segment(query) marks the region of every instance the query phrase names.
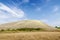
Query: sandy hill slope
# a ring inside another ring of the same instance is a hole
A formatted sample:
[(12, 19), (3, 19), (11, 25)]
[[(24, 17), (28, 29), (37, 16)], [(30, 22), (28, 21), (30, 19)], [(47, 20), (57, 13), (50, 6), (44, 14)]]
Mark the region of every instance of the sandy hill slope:
[(0, 29), (4, 29), (13, 28), (42, 28), (50, 30), (54, 30), (55, 28), (52, 27), (47, 25), (48, 24), (43, 23), (43, 22), (36, 20), (23, 20), (21, 21), (9, 23), (4, 24), (0, 25)]

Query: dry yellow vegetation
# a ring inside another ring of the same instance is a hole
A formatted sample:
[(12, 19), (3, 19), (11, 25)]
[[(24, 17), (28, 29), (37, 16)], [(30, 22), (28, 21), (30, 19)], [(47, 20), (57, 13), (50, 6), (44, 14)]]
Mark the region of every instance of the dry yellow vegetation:
[[(0, 25), (0, 40), (60, 40), (60, 30), (57, 29), (46, 24), (40, 21), (36, 20), (23, 20), (25, 21), (21, 21), (9, 23)], [(34, 28), (40, 28), (41, 30), (40, 31), (36, 31), (34, 30), (39, 30)], [(20, 29), (20, 28), (24, 28), (23, 31), (18, 31), (21, 30), (23, 29)], [(28, 31), (27, 33), (27, 30), (31, 30), (32, 28), (33, 31)], [(18, 29), (19, 28), (19, 30), (15, 30), (16, 29)], [(42, 30), (43, 28), (45, 30)], [(27, 28), (29, 29), (26, 29)], [(5, 31), (5, 29), (6, 29), (6, 30)]]
[(60, 40), (60, 32), (20, 32), (18, 33), (0, 33), (0, 40)]
[(23, 28), (42, 28), (48, 30), (56, 30), (56, 28), (50, 26), (38, 20), (24, 20), (20, 21), (14, 22), (3, 24), (0, 25), (0, 29), (10, 29)]

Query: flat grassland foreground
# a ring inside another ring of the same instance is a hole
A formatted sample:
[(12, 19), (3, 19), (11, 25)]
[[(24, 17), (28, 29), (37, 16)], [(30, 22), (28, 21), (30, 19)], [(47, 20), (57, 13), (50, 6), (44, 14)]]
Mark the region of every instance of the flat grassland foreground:
[(60, 40), (60, 32), (20, 32), (18, 33), (0, 33), (0, 40)]

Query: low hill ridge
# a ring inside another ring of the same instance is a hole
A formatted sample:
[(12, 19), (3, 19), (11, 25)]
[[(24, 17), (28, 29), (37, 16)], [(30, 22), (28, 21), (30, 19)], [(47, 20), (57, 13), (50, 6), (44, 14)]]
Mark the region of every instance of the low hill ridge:
[(52, 27), (38, 20), (24, 20), (20, 21), (9, 23), (4, 24), (0, 25), (0, 29), (5, 29), (12, 28), (10, 29), (17, 28), (43, 28), (48, 30), (52, 30), (56, 29)]

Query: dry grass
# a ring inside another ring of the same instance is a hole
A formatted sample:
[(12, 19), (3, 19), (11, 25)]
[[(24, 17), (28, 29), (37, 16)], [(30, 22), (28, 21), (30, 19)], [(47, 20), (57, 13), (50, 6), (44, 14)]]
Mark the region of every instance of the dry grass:
[(18, 33), (0, 33), (0, 40), (60, 40), (60, 32), (20, 32)]
[(10, 29), (23, 28), (42, 28), (48, 30), (55, 30), (56, 28), (50, 26), (38, 20), (24, 20), (20, 21), (14, 22), (3, 24), (0, 25), (0, 29)]

